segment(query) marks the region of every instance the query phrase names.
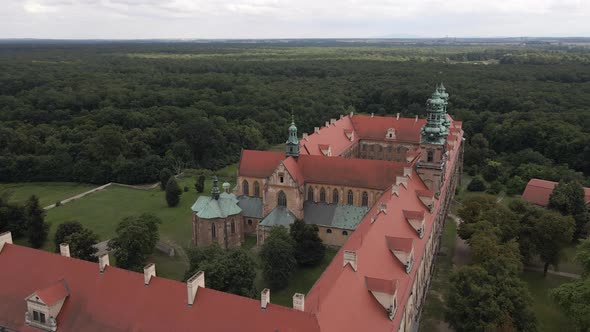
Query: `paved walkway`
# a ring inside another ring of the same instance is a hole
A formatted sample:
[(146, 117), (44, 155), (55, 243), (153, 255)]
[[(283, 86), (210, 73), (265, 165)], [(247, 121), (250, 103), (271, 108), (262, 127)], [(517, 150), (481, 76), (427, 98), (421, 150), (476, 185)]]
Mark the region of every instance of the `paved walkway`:
[[(553, 275), (576, 279), (580, 279), (582, 275), (572, 273), (556, 271), (552, 270), (548, 270), (547, 273)], [(541, 274), (544, 270), (544, 269), (540, 267), (528, 266), (524, 266), (524, 270), (537, 272), (541, 272)]]

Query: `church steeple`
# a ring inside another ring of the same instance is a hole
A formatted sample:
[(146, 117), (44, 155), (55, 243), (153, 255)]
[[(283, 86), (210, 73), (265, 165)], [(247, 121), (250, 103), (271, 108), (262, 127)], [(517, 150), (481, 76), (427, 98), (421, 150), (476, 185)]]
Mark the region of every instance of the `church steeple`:
[(422, 137), (421, 142), (423, 143), (438, 144), (444, 144), (446, 138), (448, 134), (448, 128), (445, 124), (446, 120), (446, 107), (448, 95), (444, 90), (445, 89), (438, 84), (435, 91), (427, 102), (427, 123), (421, 130)]
[(299, 155), (299, 142), (297, 132), (297, 128), (294, 121), (294, 117), (292, 114), (292, 121), (290, 126), (288, 130), (289, 131), (287, 143), (286, 141), (286, 156), (291, 156), (297, 158)]
[(442, 82), (439, 84), (437, 84), (437, 88), (436, 89), (439, 93), (444, 103), (443, 105), (444, 107), (444, 112), (443, 125), (448, 128), (449, 128), (451, 124), (447, 117), (447, 110), (449, 94), (447, 93), (445, 88)]

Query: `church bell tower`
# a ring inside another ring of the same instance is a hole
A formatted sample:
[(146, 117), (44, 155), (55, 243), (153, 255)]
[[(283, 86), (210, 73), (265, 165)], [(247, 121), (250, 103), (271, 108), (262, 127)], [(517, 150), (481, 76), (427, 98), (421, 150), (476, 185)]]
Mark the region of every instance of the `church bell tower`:
[(290, 126), (288, 130), (289, 134), (288, 139), (286, 143), (286, 156), (291, 156), (295, 158), (299, 156), (300, 149), (298, 137), (297, 132), (297, 128), (295, 125), (294, 118), (292, 114), (292, 121)]

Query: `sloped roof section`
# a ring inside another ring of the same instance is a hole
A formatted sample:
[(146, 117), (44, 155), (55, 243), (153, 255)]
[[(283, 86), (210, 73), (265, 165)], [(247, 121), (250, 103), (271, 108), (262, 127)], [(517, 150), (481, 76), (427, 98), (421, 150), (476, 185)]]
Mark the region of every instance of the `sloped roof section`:
[(219, 199), (216, 200), (209, 196), (200, 196), (192, 206), (192, 210), (197, 213), (197, 217), (205, 219), (226, 218), (227, 216), (239, 214), (243, 211), (238, 204), (238, 200), (234, 194), (228, 194), (226, 192), (224, 196), (220, 195)]
[[(67, 280), (69, 294), (57, 318), (58, 332), (124, 332), (132, 331), (151, 332), (174, 331), (184, 332), (195, 331), (235, 331), (256, 332), (263, 331), (320, 332), (317, 320), (312, 314), (269, 303), (265, 312), (260, 309), (260, 301), (206, 288), (199, 288), (193, 306), (187, 306), (187, 287), (185, 283), (152, 276), (149, 286), (145, 287), (143, 274), (112, 267), (101, 273), (96, 263), (65, 257), (56, 254), (7, 243), (0, 254), (0, 266), (5, 267), (0, 274), (0, 325), (19, 331), (32, 331), (33, 329), (25, 325), (26, 297), (41, 287), (49, 285), (47, 299), (56, 299), (64, 294), (55, 280)], [(43, 273), (34, 273), (30, 271), (43, 271)]]
[[(300, 141), (300, 145), (305, 148), (300, 149), (303, 153), (311, 155), (324, 155), (321, 147), (329, 144), (331, 148), (331, 152), (333, 156), (338, 156), (343, 153), (358, 141), (357, 135), (354, 135), (354, 128), (349, 116), (345, 116), (335, 122), (320, 128), (318, 133), (311, 134), (306, 138), (302, 138)], [(348, 137), (353, 137), (353, 140), (352, 140)]]
[(35, 291), (35, 293), (46, 305), (51, 306), (57, 302), (65, 298), (69, 295), (69, 291), (66, 282), (62, 279), (52, 284), (47, 287), (40, 290)]
[(320, 203), (306, 201), (304, 204), (304, 214), (306, 223), (348, 230), (354, 230), (362, 220), (369, 209), (366, 207), (362, 207), (347, 205), (340, 205), (323, 203), (319, 202)]
[(284, 152), (267, 151), (243, 150), (239, 166), (238, 173), (240, 176), (244, 176), (260, 178), (265, 178), (271, 175), (281, 161), (283, 161), (286, 157)]
[(239, 198), (239, 205), (242, 210), (243, 216), (247, 217), (256, 218), (260, 219), (263, 218), (263, 206), (262, 199), (257, 197), (241, 196)]
[(356, 132), (360, 139), (381, 140), (386, 140), (386, 136), (388, 128), (393, 128), (395, 131), (395, 138), (393, 141), (412, 143), (420, 143), (421, 135), (420, 131), (427, 121), (425, 119), (405, 118), (400, 118), (377, 116), (356, 115), (352, 117), (352, 123)]
[[(543, 207), (547, 207), (549, 203), (550, 196), (552, 192), (558, 183), (556, 182), (545, 180), (533, 178), (528, 183), (522, 195), (522, 199), (530, 203), (538, 205)], [(590, 188), (584, 188), (584, 195), (585, 203), (588, 204), (590, 203)]]
[(289, 211), (286, 207), (280, 206), (276, 206), (260, 223), (260, 225), (265, 226), (290, 226), (296, 219), (295, 215)]

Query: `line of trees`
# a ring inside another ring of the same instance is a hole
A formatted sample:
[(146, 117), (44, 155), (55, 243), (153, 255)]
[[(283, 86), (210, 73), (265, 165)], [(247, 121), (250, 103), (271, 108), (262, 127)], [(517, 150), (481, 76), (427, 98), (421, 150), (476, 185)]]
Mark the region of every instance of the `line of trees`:
[(49, 226), (45, 221), (45, 210), (40, 206), (38, 197), (34, 195), (30, 196), (24, 204), (13, 203), (9, 202), (10, 194), (6, 192), (0, 194), (0, 232), (11, 231), (13, 238), (19, 238), (26, 237), (31, 246), (35, 248), (40, 248), (45, 242), (48, 236)]

